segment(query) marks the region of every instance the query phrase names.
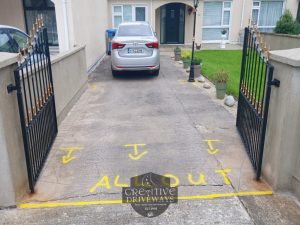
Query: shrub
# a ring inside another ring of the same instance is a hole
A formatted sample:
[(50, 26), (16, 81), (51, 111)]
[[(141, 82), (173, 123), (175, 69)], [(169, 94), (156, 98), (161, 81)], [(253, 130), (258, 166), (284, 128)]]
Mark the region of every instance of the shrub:
[(194, 64), (196, 65), (200, 65), (202, 63), (202, 59), (198, 57), (195, 57), (194, 60)]
[(290, 11), (286, 10), (288, 11), (285, 11), (284, 15), (282, 15), (280, 19), (277, 23), (274, 31), (275, 33), (288, 34), (300, 34), (300, 24), (296, 21), (294, 20), (292, 15)]
[(226, 83), (228, 81), (229, 77), (229, 73), (223, 69), (219, 71), (213, 76), (213, 80), (217, 83)]
[(183, 49), (181, 53), (181, 56), (183, 60), (186, 59), (191, 59), (191, 51), (187, 49)]

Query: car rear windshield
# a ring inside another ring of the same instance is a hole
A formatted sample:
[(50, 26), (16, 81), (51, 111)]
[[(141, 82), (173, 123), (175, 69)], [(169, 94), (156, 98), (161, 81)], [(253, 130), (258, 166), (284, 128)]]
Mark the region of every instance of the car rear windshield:
[(120, 25), (118, 32), (118, 36), (124, 37), (125, 36), (151, 36), (153, 35), (149, 25), (123, 25), (121, 27)]

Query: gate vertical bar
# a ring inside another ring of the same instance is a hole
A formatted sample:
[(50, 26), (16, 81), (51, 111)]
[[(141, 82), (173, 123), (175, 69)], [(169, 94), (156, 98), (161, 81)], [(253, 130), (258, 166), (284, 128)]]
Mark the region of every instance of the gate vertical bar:
[[(247, 26), (245, 29), (244, 37), (243, 50), (242, 63), (241, 70), (240, 81), (239, 90), (241, 90), (243, 84), (242, 84), (245, 74), (246, 59), (247, 55), (247, 50), (248, 46), (247, 45), (248, 41), (249, 29)], [(238, 113), (241, 110), (240, 105), (239, 103), (238, 106)], [(241, 94), (239, 91), (239, 99), (241, 98)], [(238, 120), (237, 118), (236, 125), (238, 125)]]
[[(42, 31), (44, 32), (44, 36), (45, 40), (44, 41), (46, 45), (46, 54), (48, 62), (48, 66), (50, 77), (50, 92), (54, 93), (53, 81), (52, 72), (51, 62), (50, 57), (50, 53), (48, 41), (47, 28), (46, 28)], [(55, 114), (56, 112), (56, 105), (54, 95), (53, 96), (53, 108)], [(55, 132), (59, 131), (58, 130), (57, 120), (56, 122), (55, 120)]]
[[(16, 70), (14, 73), (17, 95), (19, 111), (21, 127), (23, 140), (23, 144), (25, 152), (26, 165), (27, 169), (29, 185), (30, 190), (33, 194), (34, 190), (34, 183), (32, 173), (32, 165), (30, 159), (30, 155), (28, 147), (27, 131), (26, 126), (24, 109), (22, 92), (20, 80), (20, 77), (19, 70)], [(23, 76), (22, 79), (24, 79)]]
[(260, 144), (259, 161), (259, 162), (256, 179), (258, 180), (260, 178), (261, 174), (261, 170), (263, 157), (263, 153), (265, 141), (265, 137), (267, 125), (269, 108), (270, 101), (271, 91), (273, 76), (274, 67), (268, 63), (269, 70), (268, 73), (267, 90), (266, 90), (264, 114), (263, 117), (262, 136)]

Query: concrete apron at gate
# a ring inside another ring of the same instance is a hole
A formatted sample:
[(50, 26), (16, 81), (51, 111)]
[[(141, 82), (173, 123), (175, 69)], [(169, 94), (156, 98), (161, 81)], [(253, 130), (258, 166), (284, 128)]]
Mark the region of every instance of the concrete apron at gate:
[(262, 181), (256, 182), (253, 170), (235, 126), (235, 118), (222, 106), (214, 102), (202, 87), (179, 81), (187, 78), (187, 74), (168, 56), (162, 56), (161, 63), (161, 72), (159, 78), (140, 74), (128, 74), (124, 78), (114, 79), (111, 74), (109, 57), (105, 59), (90, 77), (89, 88), (83, 95), (62, 123), (56, 140), (43, 171), (36, 186), (36, 193), (25, 198), (24, 203), (40, 203), (36, 205), (30, 204), (21, 204), (20, 207), (44, 207), (69, 205), (110, 204), (121, 203), (121, 190), (122, 186), (128, 185), (131, 177), (150, 172), (170, 176), (172, 183), (179, 186), (179, 199), (185, 200), (204, 199), (249, 195), (272, 194), (271, 188)]

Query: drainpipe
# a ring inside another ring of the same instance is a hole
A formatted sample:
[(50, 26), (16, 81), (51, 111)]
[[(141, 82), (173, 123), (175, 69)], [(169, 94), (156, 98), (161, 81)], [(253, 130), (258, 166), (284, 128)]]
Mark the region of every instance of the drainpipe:
[(245, 0), (243, 0), (243, 4), (242, 13), (241, 25), (240, 26), (242, 30), (243, 28), (244, 14), (245, 6)]
[(152, 14), (153, 12), (153, 0), (151, 0), (151, 8), (150, 13), (151, 17), (150, 15), (151, 26), (155, 27), (156, 26), (152, 24), (153, 22)]
[(68, 0), (62, 0), (63, 13), (64, 23), (65, 38), (67, 43), (66, 48), (66, 50), (69, 50), (70, 48), (70, 43), (69, 30), (68, 13), (68, 8), (67, 3), (68, 5)]

